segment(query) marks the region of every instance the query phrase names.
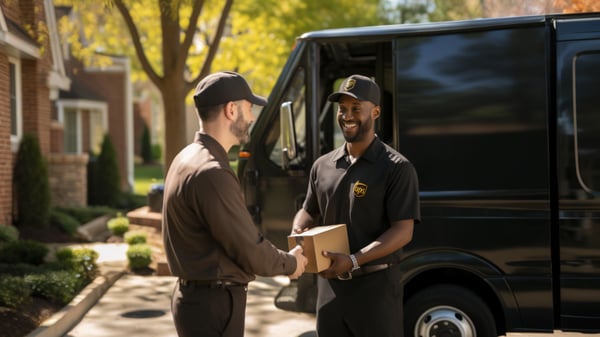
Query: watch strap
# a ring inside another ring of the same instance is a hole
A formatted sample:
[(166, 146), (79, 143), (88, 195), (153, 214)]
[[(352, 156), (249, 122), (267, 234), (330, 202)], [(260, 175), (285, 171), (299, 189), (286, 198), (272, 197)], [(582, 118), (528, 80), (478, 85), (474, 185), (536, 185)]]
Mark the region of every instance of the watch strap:
[(352, 272), (360, 268), (360, 267), (356, 258), (354, 254), (350, 254), (349, 256), (352, 262), (352, 266), (353, 264), (351, 271)]

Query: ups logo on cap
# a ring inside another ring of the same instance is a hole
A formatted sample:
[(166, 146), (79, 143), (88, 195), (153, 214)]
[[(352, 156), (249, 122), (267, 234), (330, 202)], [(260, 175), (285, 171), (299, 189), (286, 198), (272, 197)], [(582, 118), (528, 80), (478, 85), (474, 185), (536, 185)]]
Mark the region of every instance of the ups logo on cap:
[(368, 186), (365, 184), (359, 181), (358, 181), (354, 184), (353, 189), (354, 196), (360, 198), (360, 197), (364, 197), (366, 194)]
[(349, 91), (353, 89), (356, 83), (356, 80), (354, 79), (348, 79), (346, 82), (344, 89), (345, 91)]

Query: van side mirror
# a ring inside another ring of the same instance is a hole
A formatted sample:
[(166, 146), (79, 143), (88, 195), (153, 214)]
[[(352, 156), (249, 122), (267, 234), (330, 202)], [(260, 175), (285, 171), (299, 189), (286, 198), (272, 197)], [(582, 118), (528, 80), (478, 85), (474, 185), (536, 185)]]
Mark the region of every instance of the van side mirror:
[(286, 169), (289, 167), (289, 162), (294, 159), (297, 155), (296, 146), (296, 139), (292, 106), (291, 100), (286, 102), (282, 103), (280, 110), (280, 139), (282, 152), (283, 162), (283, 168)]

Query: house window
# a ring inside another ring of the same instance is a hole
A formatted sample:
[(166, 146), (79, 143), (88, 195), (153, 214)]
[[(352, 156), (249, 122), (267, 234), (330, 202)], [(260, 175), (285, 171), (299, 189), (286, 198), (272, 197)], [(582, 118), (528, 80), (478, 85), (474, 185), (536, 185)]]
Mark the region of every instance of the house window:
[(63, 123), (64, 123), (64, 148), (66, 153), (81, 153), (80, 138), (80, 130), (79, 113), (75, 110), (65, 110)]
[(100, 152), (103, 139), (106, 129), (102, 112), (93, 109), (90, 113), (90, 132), (89, 136), (90, 146), (90, 151), (95, 154), (99, 154)]
[(22, 112), (21, 81), (21, 76), (20, 61), (17, 59), (9, 58), (9, 62), (10, 92), (9, 94), (11, 119), (11, 143), (13, 150), (16, 150), (22, 134)]

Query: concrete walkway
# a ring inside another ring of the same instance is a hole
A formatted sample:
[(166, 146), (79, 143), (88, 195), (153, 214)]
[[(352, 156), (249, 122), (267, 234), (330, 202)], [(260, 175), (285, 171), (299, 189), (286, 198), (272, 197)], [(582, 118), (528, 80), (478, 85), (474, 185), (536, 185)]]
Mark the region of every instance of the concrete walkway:
[[(170, 337), (177, 337), (173, 324), (170, 309), (170, 299), (176, 278), (163, 276), (157, 277), (126, 274), (118, 280), (100, 300), (66, 336), (71, 337), (155, 336)], [(273, 304), (273, 298), (284, 280), (276, 278), (261, 278), (250, 284), (247, 311), (245, 336), (250, 337), (281, 336), (317, 336), (314, 332), (314, 315), (287, 312), (277, 309)]]
[[(82, 245), (95, 249), (99, 254), (98, 263), (101, 270), (101, 275), (60, 312), (51, 317), (27, 337), (106, 337), (124, 336), (131, 337), (144, 336), (177, 337), (173, 324), (170, 309), (170, 299), (176, 278), (168, 276), (141, 276), (126, 272), (126, 244), (102, 244)], [(289, 283), (288, 277), (275, 277), (271, 278), (259, 277), (250, 286), (246, 314), (245, 337), (316, 337), (315, 328), (315, 316), (311, 314), (288, 312), (274, 307), (274, 299), (281, 287)], [(557, 331), (553, 333), (538, 334), (532, 333), (509, 333), (507, 337), (585, 337), (600, 336), (600, 334), (567, 333)]]
[[(83, 246), (92, 248), (99, 252), (98, 262), (102, 274), (63, 310), (52, 317), (27, 337), (104, 337), (125, 336), (130, 337), (145, 336), (177, 337), (170, 310), (170, 297), (177, 278), (169, 276), (143, 276), (126, 273), (126, 244), (92, 244)], [(270, 278), (260, 277), (249, 285), (245, 337), (291, 336), (300, 337), (315, 337), (315, 315), (283, 311), (274, 306), (274, 299), (280, 288), (290, 281), (285, 277)]]

